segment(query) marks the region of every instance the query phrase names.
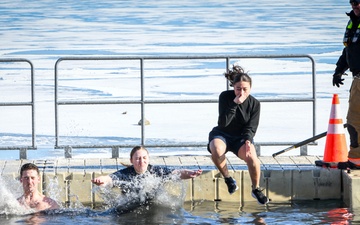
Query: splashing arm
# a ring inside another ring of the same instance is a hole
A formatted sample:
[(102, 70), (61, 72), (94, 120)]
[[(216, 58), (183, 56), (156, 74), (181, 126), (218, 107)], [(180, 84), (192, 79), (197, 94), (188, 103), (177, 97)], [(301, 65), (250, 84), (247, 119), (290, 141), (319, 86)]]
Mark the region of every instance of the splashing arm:
[(109, 175), (104, 175), (106, 176), (100, 176), (91, 180), (93, 184), (97, 185), (98, 186), (111, 186), (112, 188), (113, 184), (112, 179)]
[(194, 178), (202, 174), (202, 170), (198, 169), (200, 170), (189, 170), (183, 169), (185, 170), (177, 170), (173, 171), (176, 173), (180, 173), (180, 178), (183, 179), (187, 179)]

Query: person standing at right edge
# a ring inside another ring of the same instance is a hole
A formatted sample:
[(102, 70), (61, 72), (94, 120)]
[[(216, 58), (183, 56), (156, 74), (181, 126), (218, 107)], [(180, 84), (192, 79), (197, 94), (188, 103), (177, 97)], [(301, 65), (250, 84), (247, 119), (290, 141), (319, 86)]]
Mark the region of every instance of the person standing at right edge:
[(333, 77), (333, 86), (341, 87), (339, 86), (343, 84), (344, 79), (342, 77), (347, 69), (351, 71), (353, 76), (353, 80), (351, 85), (349, 99), (349, 106), (347, 116), (347, 128), (350, 138), (350, 150), (348, 154), (348, 163), (351, 168), (360, 166), (360, 149), (359, 145), (360, 123), (360, 0), (350, 0), (350, 4), (352, 8), (351, 12), (346, 14), (350, 18), (346, 28), (343, 41), (344, 47), (343, 51), (336, 64), (336, 68)]
[(261, 173), (260, 166), (260, 162), (256, 154), (255, 146), (253, 144), (253, 138), (256, 132), (259, 123), (260, 113), (260, 102), (252, 96), (250, 94), (252, 82), (248, 74), (239, 66), (235, 66), (224, 75), (229, 81), (234, 90), (223, 91), (219, 97), (219, 109), (218, 126), (214, 127), (209, 134), (209, 139), (208, 150), (211, 154), (212, 160), (225, 179), (230, 194), (234, 193), (238, 188), (236, 182), (229, 174), (226, 162), (225, 154), (229, 151), (233, 152), (235, 155), (246, 162), (249, 172), (252, 184), (252, 196), (261, 204), (266, 204), (270, 201), (262, 192), (259, 186)]

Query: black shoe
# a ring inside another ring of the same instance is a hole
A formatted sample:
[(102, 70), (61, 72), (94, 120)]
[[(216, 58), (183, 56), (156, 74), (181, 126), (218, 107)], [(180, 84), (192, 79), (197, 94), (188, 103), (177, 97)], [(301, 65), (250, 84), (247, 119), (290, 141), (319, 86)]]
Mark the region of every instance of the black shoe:
[(257, 189), (252, 190), (252, 197), (256, 198), (259, 204), (263, 204), (263, 205), (268, 203), (269, 201), (269, 199), (261, 192), (263, 191), (259, 189), (261, 188), (255, 188)]
[(360, 169), (360, 167), (348, 160), (347, 162), (339, 162), (337, 166), (338, 169), (346, 170), (347, 169), (352, 169), (352, 170), (356, 169)]
[(349, 161), (347, 162), (339, 162), (337, 166), (338, 169), (346, 170), (347, 169), (352, 169), (351, 166), (352, 166)]
[(238, 190), (238, 186), (236, 185), (236, 181), (231, 177), (227, 177), (229, 178), (225, 178), (225, 183), (226, 183), (228, 187), (228, 191), (231, 195), (232, 194), (237, 190)]

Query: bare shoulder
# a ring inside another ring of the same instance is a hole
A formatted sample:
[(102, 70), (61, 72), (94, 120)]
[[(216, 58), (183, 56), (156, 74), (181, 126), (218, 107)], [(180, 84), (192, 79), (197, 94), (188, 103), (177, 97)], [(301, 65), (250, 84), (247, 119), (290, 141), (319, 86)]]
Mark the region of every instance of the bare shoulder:
[(56, 209), (60, 208), (60, 207), (56, 201), (49, 197), (47, 197), (43, 195), (36, 195), (38, 196), (32, 199), (27, 199), (23, 196), (20, 197), (16, 200), (18, 201), (20, 205), (24, 206), (25, 208), (29, 208), (34, 209), (38, 211), (46, 210), (51, 209)]
[(58, 209), (60, 207), (56, 201), (49, 197), (44, 196), (43, 201), (42, 201), (44, 205), (47, 209)]

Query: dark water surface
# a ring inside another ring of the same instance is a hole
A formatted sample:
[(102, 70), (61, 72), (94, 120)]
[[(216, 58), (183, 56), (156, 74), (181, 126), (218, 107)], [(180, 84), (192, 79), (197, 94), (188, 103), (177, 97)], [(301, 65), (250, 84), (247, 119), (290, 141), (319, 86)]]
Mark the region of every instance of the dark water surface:
[(8, 216), (4, 215), (0, 216), (0, 224), (100, 224), (356, 224), (356, 219), (340, 201), (311, 201), (295, 202), (287, 204), (270, 204), (267, 206), (258, 205), (257, 203), (245, 203), (244, 207), (239, 207), (239, 203), (202, 201), (204, 202), (186, 202), (183, 207), (173, 208), (153, 204), (139, 207), (126, 212), (119, 213), (114, 209), (107, 210), (84, 208), (64, 209), (35, 214), (19, 216), (12, 215)]

